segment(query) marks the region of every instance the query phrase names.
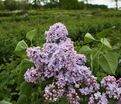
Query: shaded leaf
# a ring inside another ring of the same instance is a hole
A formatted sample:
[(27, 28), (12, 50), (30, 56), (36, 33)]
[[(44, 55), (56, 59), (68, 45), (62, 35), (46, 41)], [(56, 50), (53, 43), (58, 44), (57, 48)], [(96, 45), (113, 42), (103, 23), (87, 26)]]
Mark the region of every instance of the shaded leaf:
[(104, 71), (108, 74), (112, 74), (115, 75), (115, 72), (117, 68), (118, 64), (118, 57), (119, 57), (117, 53), (109, 52), (110, 53), (102, 54), (101, 55), (99, 58), (99, 61), (100, 65)]
[(28, 104), (28, 97), (26, 95), (22, 94), (23, 95), (20, 95), (17, 101), (17, 104)]
[(21, 85), (20, 88), (20, 94), (25, 94), (23, 95), (30, 96), (31, 95), (32, 87), (32, 85), (31, 84), (24, 81)]
[(20, 71), (19, 72), (19, 81), (23, 81), (24, 79), (24, 75), (25, 71), (33, 65), (32, 61), (27, 59), (23, 59), (19, 65), (18, 66), (16, 70)]

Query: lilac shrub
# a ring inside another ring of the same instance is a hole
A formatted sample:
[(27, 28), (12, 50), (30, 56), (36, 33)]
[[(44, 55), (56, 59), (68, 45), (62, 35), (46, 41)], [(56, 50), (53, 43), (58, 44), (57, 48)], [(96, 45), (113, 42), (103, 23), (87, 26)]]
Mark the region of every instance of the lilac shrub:
[[(36, 82), (41, 80), (41, 81), (50, 79), (51, 77), (53, 80), (53, 82), (45, 87), (44, 94), (44, 96), (45, 100), (52, 101), (57, 101), (59, 97), (65, 96), (71, 104), (79, 104), (80, 99), (79, 94), (82, 95), (91, 95), (90, 99), (89, 100), (89, 104), (97, 104), (94, 102), (98, 102), (98, 104), (107, 104), (108, 102), (107, 97), (116, 99), (120, 99), (121, 91), (121, 79), (117, 81), (116, 80), (116, 79), (110, 76), (106, 77), (101, 81), (101, 85), (97, 83), (96, 79), (97, 78), (93, 76), (91, 70), (90, 72), (90, 68), (85, 65), (86, 61), (86, 57), (82, 54), (78, 54), (74, 49), (74, 47), (73, 43), (70, 38), (66, 37), (68, 36), (68, 32), (65, 26), (61, 23), (57, 23), (51, 26), (50, 26), (49, 30), (45, 32), (46, 40), (46, 42), (41, 49), (41, 47), (31, 47), (27, 49), (27, 56), (31, 59), (34, 64), (34, 66), (33, 67), (28, 69), (24, 75), (25, 80), (30, 83), (36, 83)], [(98, 90), (101, 88), (99, 87), (103, 87), (105, 89), (105, 93), (101, 94)]]

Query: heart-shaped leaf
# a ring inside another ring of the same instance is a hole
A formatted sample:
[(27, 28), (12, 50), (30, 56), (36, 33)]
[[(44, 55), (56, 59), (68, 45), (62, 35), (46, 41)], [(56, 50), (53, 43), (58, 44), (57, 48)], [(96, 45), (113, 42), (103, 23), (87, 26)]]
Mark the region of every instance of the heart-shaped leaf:
[(107, 74), (111, 74), (115, 75), (115, 72), (117, 68), (118, 64), (118, 59), (119, 55), (117, 53), (109, 52), (110, 53), (102, 54), (101, 55), (99, 58), (99, 63), (102, 68)]
[(24, 40), (23, 40), (19, 42), (18, 43), (15, 49), (15, 52), (18, 52), (26, 50), (28, 47), (28, 46)]
[(35, 29), (30, 31), (26, 34), (26, 38), (32, 42), (32, 41), (34, 37), (37, 33), (37, 29)]

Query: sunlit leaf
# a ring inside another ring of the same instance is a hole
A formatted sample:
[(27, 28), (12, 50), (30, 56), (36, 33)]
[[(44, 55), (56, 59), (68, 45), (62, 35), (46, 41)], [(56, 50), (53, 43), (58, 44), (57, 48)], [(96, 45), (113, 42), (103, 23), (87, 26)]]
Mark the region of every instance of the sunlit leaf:
[(30, 31), (26, 34), (26, 38), (32, 42), (32, 41), (34, 37), (37, 33), (37, 29), (33, 29), (35, 30)]
[(84, 41), (85, 43), (89, 43), (95, 40), (95, 39), (90, 33), (86, 33), (85, 38), (84, 36)]
[(1, 102), (0, 100), (0, 104), (13, 104), (7, 101), (3, 100), (2, 100)]
[(15, 49), (15, 52), (18, 52), (26, 50), (28, 47), (28, 46), (24, 40), (20, 41), (17, 45)]
[(107, 47), (111, 49), (112, 48), (110, 44), (106, 38), (101, 38), (101, 43)]
[(86, 54), (87, 52), (87, 54), (91, 52), (93, 50), (88, 46), (82, 46), (79, 50), (80, 53)]

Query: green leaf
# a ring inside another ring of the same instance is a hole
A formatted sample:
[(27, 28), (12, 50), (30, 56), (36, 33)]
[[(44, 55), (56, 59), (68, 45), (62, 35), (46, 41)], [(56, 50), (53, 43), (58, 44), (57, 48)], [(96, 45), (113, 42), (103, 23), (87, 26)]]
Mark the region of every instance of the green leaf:
[(24, 40), (20, 41), (17, 45), (15, 49), (15, 52), (20, 52), (25, 50), (29, 47), (28, 46)]
[(58, 104), (69, 104), (68, 100), (64, 97), (60, 98), (60, 99)]
[(87, 54), (91, 52), (93, 50), (88, 46), (82, 46), (79, 50), (80, 53)]
[(17, 66), (16, 70), (19, 71), (19, 77), (18, 77), (20, 82), (19, 83), (24, 80), (24, 76), (23, 76), (27, 69), (31, 67), (33, 65), (32, 61), (27, 59), (23, 59), (19, 65)]
[(20, 64), (20, 68), (21, 70), (27, 68), (28, 68), (33, 65), (33, 62), (31, 60), (27, 59), (23, 59)]
[(110, 44), (106, 38), (101, 38), (101, 43), (107, 47), (111, 49), (112, 49), (111, 45)]
[(90, 33), (86, 33), (85, 37), (84, 38), (84, 43), (89, 43), (95, 40), (95, 39)]
[[(52, 102), (50, 101), (46, 104), (69, 104), (69, 101), (64, 97), (62, 97), (57, 100), (58, 101)], [(44, 102), (44, 104), (45, 104), (45, 103)]]
[(21, 95), (20, 95), (17, 101), (17, 104), (28, 104), (28, 97), (30, 97), (23, 94)]
[(102, 54), (101, 55), (99, 58), (99, 61), (100, 65), (104, 71), (108, 74), (112, 74), (115, 75), (115, 71), (116, 71), (118, 65), (118, 61), (119, 55), (117, 53), (109, 52), (110, 53)]
[(32, 41), (34, 37), (37, 33), (37, 29), (33, 29), (35, 30), (30, 31), (26, 34), (26, 38), (32, 42)]
[(2, 100), (1, 102), (0, 100), (0, 104), (13, 104), (7, 101), (3, 100)]
[(99, 55), (98, 53), (94, 59), (93, 60), (93, 55), (91, 61), (92, 67), (93, 69), (91, 70), (97, 71), (99, 68)]
[(32, 85), (31, 84), (24, 81), (21, 85), (20, 88), (20, 94), (25, 94), (23, 95), (30, 96), (31, 95), (32, 87)]

